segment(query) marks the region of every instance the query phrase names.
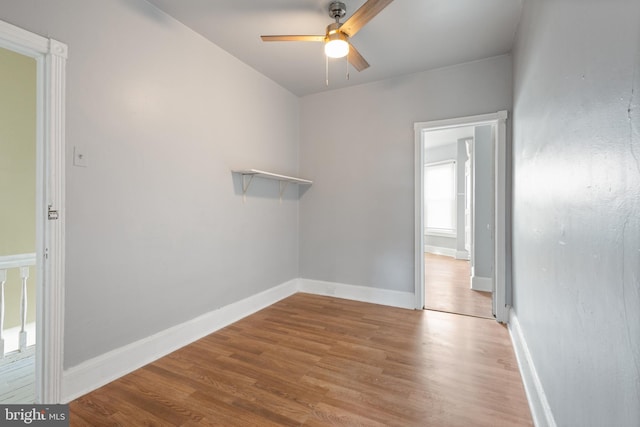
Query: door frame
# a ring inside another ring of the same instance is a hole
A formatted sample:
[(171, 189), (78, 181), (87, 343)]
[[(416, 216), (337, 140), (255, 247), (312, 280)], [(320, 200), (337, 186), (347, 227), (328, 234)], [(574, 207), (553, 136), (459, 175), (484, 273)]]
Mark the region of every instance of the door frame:
[(494, 168), (494, 275), (493, 296), (496, 321), (507, 324), (509, 317), (510, 303), (508, 299), (509, 292), (507, 286), (511, 285), (507, 278), (507, 215), (506, 208), (507, 192), (506, 121), (509, 113), (505, 110), (494, 113), (433, 121), (414, 123), (415, 141), (415, 187), (415, 218), (414, 240), (415, 244), (415, 309), (424, 309), (425, 299), (424, 279), (425, 275), (424, 254), (424, 209), (423, 205), (424, 189), (424, 151), (423, 132), (467, 126), (493, 125), (495, 130), (493, 142)]
[(61, 403), (63, 364), (64, 301), (65, 209), (65, 86), (67, 47), (64, 43), (35, 34), (0, 20), (0, 47), (16, 52), (36, 60), (36, 223), (36, 266), (37, 270), (36, 289), (36, 373), (35, 393), (36, 403), (50, 404)]

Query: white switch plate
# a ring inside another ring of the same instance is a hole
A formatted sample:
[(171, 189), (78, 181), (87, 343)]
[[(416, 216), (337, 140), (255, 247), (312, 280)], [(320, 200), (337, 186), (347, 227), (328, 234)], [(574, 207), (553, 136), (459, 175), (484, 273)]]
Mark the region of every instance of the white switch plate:
[(73, 155), (73, 165), (76, 166), (83, 167), (87, 167), (87, 158), (85, 150), (80, 147), (76, 146), (74, 146)]

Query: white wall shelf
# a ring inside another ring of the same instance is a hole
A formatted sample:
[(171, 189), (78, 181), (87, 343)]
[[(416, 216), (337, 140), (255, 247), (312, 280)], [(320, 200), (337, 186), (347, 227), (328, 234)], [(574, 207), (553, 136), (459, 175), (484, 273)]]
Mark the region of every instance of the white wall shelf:
[(254, 177), (269, 179), (279, 181), (280, 189), (280, 201), (286, 188), (289, 183), (311, 185), (313, 181), (301, 178), (283, 175), (256, 169), (247, 169), (245, 170), (233, 170), (232, 172), (242, 175), (242, 181), (243, 197), (246, 196), (246, 193)]

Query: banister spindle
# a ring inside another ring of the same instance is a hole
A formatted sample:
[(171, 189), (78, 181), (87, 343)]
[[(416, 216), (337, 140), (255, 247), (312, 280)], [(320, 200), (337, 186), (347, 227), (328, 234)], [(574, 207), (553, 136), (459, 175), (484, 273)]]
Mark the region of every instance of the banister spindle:
[(22, 281), (21, 308), (20, 312), (21, 314), (21, 328), (19, 336), (19, 348), (21, 352), (26, 350), (27, 344), (27, 334), (26, 330), (27, 314), (27, 281), (29, 277), (29, 267), (27, 266), (25, 267), (20, 267), (20, 274)]
[(4, 327), (5, 305), (5, 301), (4, 288), (7, 276), (6, 270), (2, 269), (0, 272), (0, 359), (3, 359), (5, 354), (4, 347)]

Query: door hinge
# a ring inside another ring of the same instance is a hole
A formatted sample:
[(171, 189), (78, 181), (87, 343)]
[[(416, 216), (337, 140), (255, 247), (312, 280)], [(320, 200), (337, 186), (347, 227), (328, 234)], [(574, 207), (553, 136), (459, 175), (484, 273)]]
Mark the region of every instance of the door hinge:
[(48, 220), (57, 220), (59, 217), (58, 211), (52, 209), (52, 205), (48, 205)]

